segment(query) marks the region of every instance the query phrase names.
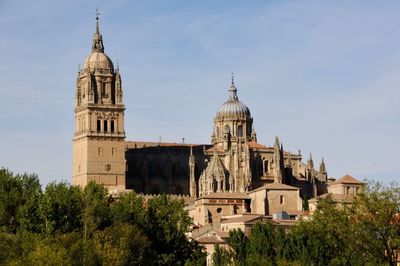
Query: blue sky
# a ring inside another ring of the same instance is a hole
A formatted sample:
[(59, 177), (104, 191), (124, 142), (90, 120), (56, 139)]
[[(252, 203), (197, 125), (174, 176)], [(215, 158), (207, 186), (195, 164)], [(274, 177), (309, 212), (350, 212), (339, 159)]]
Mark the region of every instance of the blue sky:
[(183, 137), (190, 143), (209, 143), (214, 115), (219, 106), (226, 100), (231, 72), (234, 72), (239, 97), (251, 110), (259, 142), (268, 145), (273, 145), (275, 134), (280, 137), (286, 150), (297, 152), (300, 148), (305, 161), (311, 151), (316, 165), (324, 155), (330, 177), (339, 177), (348, 173), (359, 179), (398, 180), (400, 176), (400, 167), (397, 154), (400, 150), (400, 1), (242, 1), (227, 0), (205, 1), (162, 0), (156, 1), (53, 1), (49, 0), (25, 1), (1, 0), (0, 5), (0, 165), (17, 172), (37, 172), (43, 184), (56, 180), (70, 181), (72, 158), (72, 138), (74, 130), (74, 96), (77, 68), (90, 52), (92, 35), (95, 29), (95, 6), (100, 10), (100, 29), (103, 36), (106, 52), (115, 63), (119, 63), (122, 77), (126, 109), (125, 122), (128, 140), (159, 141), (180, 142)]

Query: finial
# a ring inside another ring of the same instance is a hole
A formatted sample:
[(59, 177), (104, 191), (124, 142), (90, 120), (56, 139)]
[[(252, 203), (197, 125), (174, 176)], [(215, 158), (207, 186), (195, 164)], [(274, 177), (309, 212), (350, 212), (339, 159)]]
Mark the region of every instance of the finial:
[(99, 18), (100, 12), (99, 14), (98, 9), (96, 6), (96, 32), (99, 32), (99, 23), (98, 20), (99, 22)]
[(231, 85), (229, 89), (230, 95), (229, 99), (230, 98), (231, 99), (238, 100), (237, 94), (237, 90), (234, 84), (234, 75), (232, 71), (231, 81)]

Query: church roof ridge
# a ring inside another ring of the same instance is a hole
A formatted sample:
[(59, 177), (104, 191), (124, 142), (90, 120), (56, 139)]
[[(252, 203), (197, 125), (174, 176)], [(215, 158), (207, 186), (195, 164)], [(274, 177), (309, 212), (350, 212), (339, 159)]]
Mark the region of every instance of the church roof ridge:
[(350, 175), (346, 174), (346, 175), (342, 177), (338, 180), (330, 184), (365, 184), (365, 183), (360, 181), (356, 179)]

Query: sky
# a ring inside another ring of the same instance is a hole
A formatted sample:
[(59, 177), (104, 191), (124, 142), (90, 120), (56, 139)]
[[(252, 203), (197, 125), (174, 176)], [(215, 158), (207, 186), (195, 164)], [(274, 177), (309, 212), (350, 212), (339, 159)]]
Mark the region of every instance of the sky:
[(347, 173), (361, 180), (367, 179), (387, 182), (400, 180), (400, 164), (397, 159), (400, 146), (400, 1), (318, 1), (267, 1), (209, 0), (195, 1), (173, 0), (134, 1), (28, 0), (0, 0), (0, 167), (5, 167), (16, 173), (37, 173), (43, 185), (56, 181), (70, 182), (72, 171), (72, 141), (74, 130), (74, 104), (75, 84), (78, 68), (91, 51), (91, 41), (95, 28), (96, 6), (100, 13), (100, 26), (106, 53), (120, 68), (124, 93), (125, 113), (125, 128), (127, 140), (152, 141), (181, 142), (184, 137), (186, 143), (210, 143), (214, 116), (220, 105), (226, 100), (232, 72), (234, 73), (239, 99), (250, 108), (259, 142), (272, 147), (276, 135), (283, 141), (284, 149), (293, 152), (302, 151), (304, 161), (312, 154), (316, 166), (324, 156), (329, 176), (339, 178)]

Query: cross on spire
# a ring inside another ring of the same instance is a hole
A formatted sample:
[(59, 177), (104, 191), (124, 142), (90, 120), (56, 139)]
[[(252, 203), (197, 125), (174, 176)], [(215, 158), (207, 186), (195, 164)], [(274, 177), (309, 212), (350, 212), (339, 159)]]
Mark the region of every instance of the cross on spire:
[(100, 12), (99, 14), (98, 9), (96, 6), (96, 20), (99, 20), (99, 18)]
[(96, 6), (96, 14), (95, 12), (96, 16), (96, 33), (100, 32), (99, 31), (99, 18), (100, 12), (99, 14), (98, 9)]

